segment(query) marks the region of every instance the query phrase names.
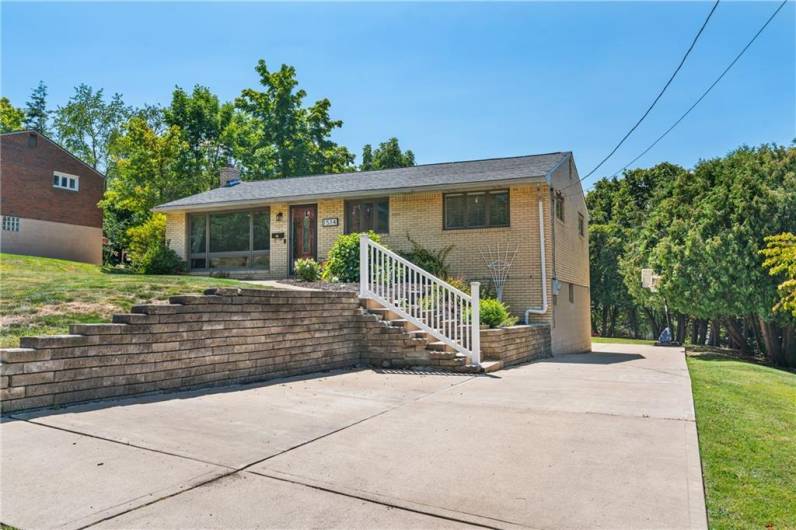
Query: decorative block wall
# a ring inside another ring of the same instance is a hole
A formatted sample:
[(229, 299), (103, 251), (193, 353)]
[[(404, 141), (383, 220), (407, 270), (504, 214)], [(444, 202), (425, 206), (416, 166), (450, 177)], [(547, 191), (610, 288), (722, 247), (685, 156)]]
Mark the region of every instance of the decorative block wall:
[(130, 314), (115, 315), (111, 324), (78, 324), (70, 327), (72, 335), (24, 337), (19, 348), (0, 350), (0, 365), (2, 412), (165, 390), (260, 380), (353, 366), (359, 362), (362, 345), (362, 315), (357, 297), (349, 292), (212, 289), (205, 295), (172, 297), (170, 304), (134, 306)]
[[(355, 366), (359, 363), (395, 367), (425, 366), (454, 370), (461, 368), (461, 359), (451, 352), (430, 352), (424, 349), (425, 342), (412, 338), (403, 328), (395, 327), (362, 310), (358, 296), (351, 292), (244, 289), (209, 289), (206, 294), (171, 297), (170, 303), (133, 306), (131, 313), (115, 315), (111, 324), (77, 324), (70, 326), (70, 335), (23, 337), (20, 348), (0, 349), (0, 409), (1, 413), (153, 392), (264, 380)], [(485, 357), (506, 349), (510, 363), (533, 357), (536, 345), (549, 354), (549, 328), (517, 326), (526, 330), (484, 330), (482, 341)]]
[(505, 366), (552, 356), (550, 327), (546, 325), (519, 325), (506, 328), (490, 329), (482, 329), (481, 334), (481, 352), (483, 360), (502, 360)]

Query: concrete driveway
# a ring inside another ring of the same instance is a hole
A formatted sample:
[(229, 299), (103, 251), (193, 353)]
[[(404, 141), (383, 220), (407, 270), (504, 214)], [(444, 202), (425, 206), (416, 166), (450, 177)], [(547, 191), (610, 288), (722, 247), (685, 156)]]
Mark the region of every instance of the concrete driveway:
[(591, 354), (561, 356), (484, 376), (412, 374), (365, 370), (214, 390), (187, 392), (100, 403), (14, 416), (0, 426), (2, 456), (0, 521), (22, 528), (428, 528), (467, 526), (553, 528), (706, 528), (706, 520), (690, 382), (681, 349), (599, 344)]

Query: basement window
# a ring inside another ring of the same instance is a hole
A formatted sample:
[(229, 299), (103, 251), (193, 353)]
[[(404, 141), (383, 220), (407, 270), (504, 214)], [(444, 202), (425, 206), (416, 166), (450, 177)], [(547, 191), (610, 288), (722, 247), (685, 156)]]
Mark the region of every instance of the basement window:
[(20, 218), (15, 216), (2, 216), (2, 230), (4, 231), (19, 232), (20, 228)]
[(75, 175), (54, 171), (53, 174), (53, 188), (63, 189), (71, 191), (79, 191), (79, 177)]

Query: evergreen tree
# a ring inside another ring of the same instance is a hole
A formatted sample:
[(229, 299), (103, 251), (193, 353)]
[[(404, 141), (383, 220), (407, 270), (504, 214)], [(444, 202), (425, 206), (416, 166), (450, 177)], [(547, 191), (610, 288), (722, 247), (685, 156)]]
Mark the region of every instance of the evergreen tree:
[(26, 104), (25, 119), (25, 128), (36, 131), (42, 134), (49, 135), (48, 123), (50, 111), (47, 110), (47, 88), (43, 81), (40, 81), (38, 85), (33, 91), (30, 98)]

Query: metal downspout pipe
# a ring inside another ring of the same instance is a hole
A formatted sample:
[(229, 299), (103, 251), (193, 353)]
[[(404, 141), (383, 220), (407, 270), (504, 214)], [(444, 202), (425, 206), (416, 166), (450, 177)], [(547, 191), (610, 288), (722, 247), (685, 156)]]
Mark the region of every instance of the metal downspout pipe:
[(543, 200), (538, 200), (539, 220), (540, 246), (541, 269), (542, 307), (534, 307), (526, 309), (525, 314), (525, 325), (529, 324), (529, 314), (545, 314), (548, 309), (547, 284), (546, 263), (545, 240), (544, 210), (543, 205)]

